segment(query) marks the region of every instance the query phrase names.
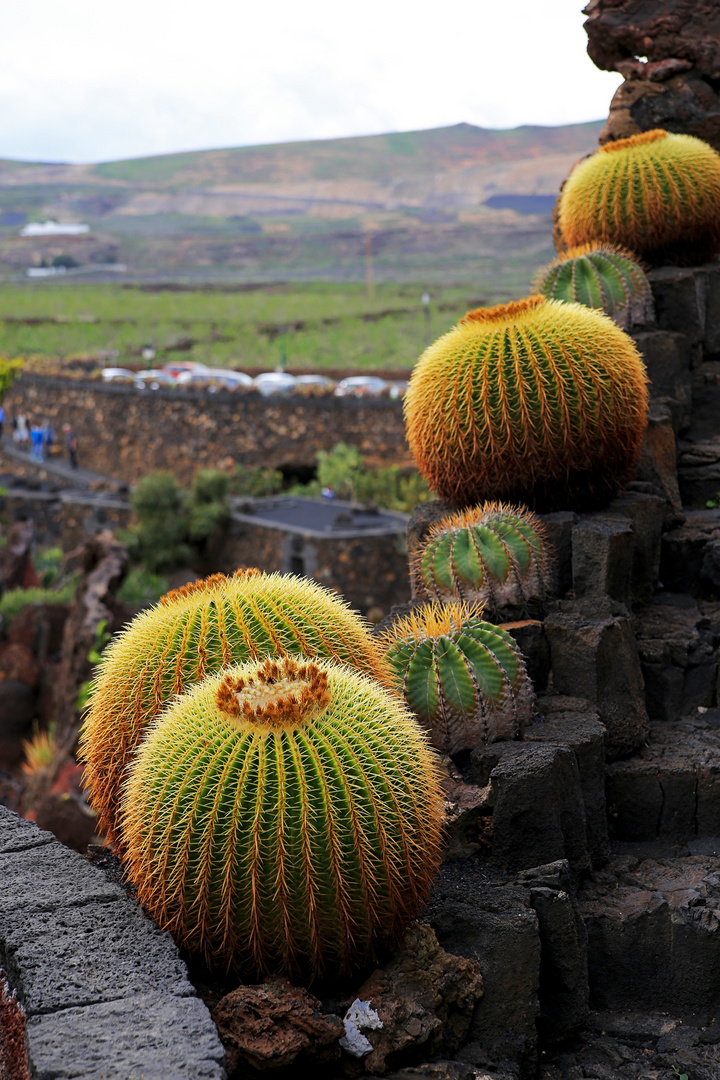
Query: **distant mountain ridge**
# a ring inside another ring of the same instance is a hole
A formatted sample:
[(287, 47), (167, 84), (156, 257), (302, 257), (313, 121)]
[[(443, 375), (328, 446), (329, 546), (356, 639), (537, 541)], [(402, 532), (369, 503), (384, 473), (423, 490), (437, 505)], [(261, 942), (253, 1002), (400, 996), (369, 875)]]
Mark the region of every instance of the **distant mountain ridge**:
[[(247, 273), (254, 262), (262, 274), (277, 272), (260, 262), (281, 258), (284, 235), (287, 247), (296, 241), (290, 273), (321, 273), (314, 249), (321, 247), (325, 275), (333, 244), (342, 248), (349, 235), (360, 235), (370, 228), (379, 237), (392, 235), (401, 247), (428, 246), (429, 230), (437, 236), (459, 225), (484, 228), (487, 239), (518, 219), (517, 209), (546, 214), (549, 201), (576, 160), (594, 149), (603, 121), (557, 127), (524, 126), (505, 130), (484, 129), (467, 123), (419, 131), (180, 153), (85, 165), (0, 161), (0, 221), (11, 222), (24, 213), (30, 221), (46, 218), (90, 223), (93, 233), (83, 243), (60, 245), (81, 263), (115, 258), (138, 269), (222, 267)], [(20, 241), (9, 225), (0, 227), (0, 272), (28, 266), (46, 258), (44, 247)], [(539, 200), (502, 201), (498, 196), (547, 197)], [(58, 258), (57, 244), (47, 247), (47, 255)]]

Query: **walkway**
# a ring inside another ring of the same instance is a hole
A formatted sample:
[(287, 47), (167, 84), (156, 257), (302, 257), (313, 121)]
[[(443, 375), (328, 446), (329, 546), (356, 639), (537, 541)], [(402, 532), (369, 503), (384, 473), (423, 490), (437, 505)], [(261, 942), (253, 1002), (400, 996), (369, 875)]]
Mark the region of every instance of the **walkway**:
[(72, 468), (65, 457), (53, 456), (40, 462), (33, 459), (28, 450), (22, 448), (8, 436), (4, 436), (0, 445), (2, 454), (34, 470), (43, 471), (50, 477), (54, 477), (62, 481), (65, 485), (81, 488), (101, 488), (118, 491), (123, 489), (127, 492), (127, 485), (84, 467)]

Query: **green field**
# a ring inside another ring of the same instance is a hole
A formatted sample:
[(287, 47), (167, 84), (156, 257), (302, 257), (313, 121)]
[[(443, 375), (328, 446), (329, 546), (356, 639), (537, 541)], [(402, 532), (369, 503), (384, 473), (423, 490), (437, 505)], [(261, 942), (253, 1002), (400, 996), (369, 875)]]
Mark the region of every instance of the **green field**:
[[(240, 290), (223, 288), (174, 290), (101, 284), (50, 283), (0, 286), (0, 355), (31, 358), (30, 364), (48, 370), (77, 358), (97, 358), (97, 366), (142, 366), (140, 352), (144, 343), (152, 343), (158, 352), (156, 366), (175, 358), (247, 370), (276, 368), (285, 356), (288, 369), (347, 371), (354, 370), (394, 371), (412, 367), (425, 344), (426, 324), (421, 298), (423, 285), (378, 285), (370, 297), (360, 284), (301, 283)], [(469, 308), (523, 294), (505, 287), (474, 292), (466, 286), (431, 289), (430, 334), (433, 339), (450, 328)], [(116, 349), (117, 359), (107, 355)]]

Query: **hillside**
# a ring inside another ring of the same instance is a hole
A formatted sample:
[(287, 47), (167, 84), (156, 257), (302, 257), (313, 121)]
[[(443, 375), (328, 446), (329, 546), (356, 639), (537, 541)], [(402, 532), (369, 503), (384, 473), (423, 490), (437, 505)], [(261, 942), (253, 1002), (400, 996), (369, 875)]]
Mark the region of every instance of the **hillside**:
[[(90, 165), (70, 165), (0, 161), (0, 275), (16, 276), (31, 266), (60, 259), (86, 267), (115, 262), (127, 264), (132, 275), (268, 281), (304, 278), (359, 281), (365, 274), (368, 242), (376, 280), (480, 280), (486, 277), (520, 280), (550, 252), (548, 217), (551, 200), (575, 160), (594, 148), (602, 122), (551, 128), (528, 126), (499, 132), (464, 124), (425, 131), (185, 153)], [(88, 222), (92, 232), (78, 237), (21, 238), (18, 222), (47, 219)], [(517, 196), (546, 196), (525, 201)]]

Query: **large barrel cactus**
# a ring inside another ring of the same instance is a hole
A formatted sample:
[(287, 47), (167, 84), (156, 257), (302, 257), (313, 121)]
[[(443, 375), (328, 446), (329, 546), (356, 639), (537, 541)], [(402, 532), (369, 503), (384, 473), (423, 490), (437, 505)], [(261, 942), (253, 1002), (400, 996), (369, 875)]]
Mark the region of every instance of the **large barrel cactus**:
[(559, 204), (559, 224), (563, 240), (568, 247), (595, 241), (616, 243), (633, 251), (652, 265), (671, 264), (696, 265), (712, 259), (720, 250), (720, 155), (708, 144), (692, 136), (657, 129), (605, 144), (595, 153), (575, 166), (563, 188)]
[(235, 970), (253, 980), (270, 972), (305, 976), (343, 971), (366, 963), (395, 941), (423, 904), (439, 863), (441, 802), (434, 755), (425, 736), (399, 699), (373, 680), (337, 663), (285, 657), (234, 666), (206, 679), (172, 702), (139, 748), (129, 772), (122, 823), (129, 874), (145, 907), (190, 953), (202, 956), (213, 967)]
[(647, 374), (634, 342), (604, 314), (581, 305), (550, 301), (539, 295), (505, 305), (474, 310), (424, 352), (412, 373), (404, 404), (409, 445), (420, 471), (437, 494), (455, 507), (466, 507), (488, 499), (514, 500), (538, 509), (597, 504), (612, 496), (633, 475), (647, 421)]
[(476, 611), (464, 604), (426, 604), (397, 621), (384, 635), (390, 663), (409, 707), (429, 731), (433, 744), (439, 749), (453, 753), (501, 739), (516, 739), (532, 717), (534, 694), (521, 652), (512, 637), (502, 628), (483, 621)]
[(487, 503), (448, 516), (433, 525), (419, 550), (415, 569), (428, 595), (438, 601), (462, 600), (482, 605), (497, 619), (499, 614), (528, 614), (531, 608), (540, 607), (551, 589), (551, 567), (543, 525), (535, 515), (526, 509), (497, 503)]
[(644, 271), (630, 252), (610, 243), (593, 242), (569, 249), (553, 262), (539, 271), (536, 280), (537, 290), (549, 299), (580, 303), (586, 306), (602, 310), (624, 329), (650, 322), (654, 317), (653, 299), (650, 284)]
[(139, 615), (105, 650), (91, 695), (81, 740), (81, 754), (85, 764), (85, 782), (102, 831), (117, 842), (116, 822), (122, 778), (148, 724), (172, 698), (196, 682), (230, 664), (271, 654), (293, 653), (339, 659), (387, 683), (389, 678), (386, 663), (363, 620), (337, 597), (310, 580), (252, 570), (229, 577), (219, 574), (168, 594), (155, 607)]

